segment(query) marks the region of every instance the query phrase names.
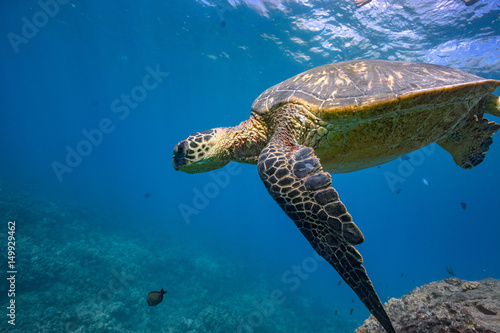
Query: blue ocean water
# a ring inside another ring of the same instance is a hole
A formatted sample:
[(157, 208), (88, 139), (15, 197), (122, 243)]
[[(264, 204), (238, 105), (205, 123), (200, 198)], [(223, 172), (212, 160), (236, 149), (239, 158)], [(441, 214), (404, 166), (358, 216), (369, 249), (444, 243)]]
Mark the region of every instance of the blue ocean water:
[[(0, 237), (2, 279), (0, 332), (353, 332), (370, 314), (330, 265), (316, 257), (310, 245), (267, 193), (254, 166), (233, 163), (217, 171), (192, 175), (174, 171), (171, 160), (173, 145), (195, 132), (223, 126), (233, 126), (249, 118), (252, 101), (265, 89), (300, 72), (323, 64), (362, 58), (427, 62), (451, 66), (491, 79), (500, 79), (500, 1), (481, 0), (469, 7), (462, 0), (374, 0), (358, 9), (352, 0), (327, 1), (245, 0), (203, 0), (131, 1), (94, 3), (60, 0), (2, 2), (0, 13), (0, 106)], [(494, 141), (483, 163), (471, 170), (459, 169), (448, 154), (435, 144), (387, 164), (352, 173), (333, 175), (333, 185), (366, 238), (358, 247), (368, 273), (382, 301), (401, 296), (420, 285), (448, 277), (447, 266), (461, 279), (500, 278), (500, 221), (498, 215), (500, 146)], [(15, 220), (15, 296), (9, 296), (8, 237), (8, 222)], [(153, 308), (146, 305), (146, 294), (162, 288), (168, 291), (162, 303)], [(9, 304), (15, 299), (15, 326), (8, 322)]]

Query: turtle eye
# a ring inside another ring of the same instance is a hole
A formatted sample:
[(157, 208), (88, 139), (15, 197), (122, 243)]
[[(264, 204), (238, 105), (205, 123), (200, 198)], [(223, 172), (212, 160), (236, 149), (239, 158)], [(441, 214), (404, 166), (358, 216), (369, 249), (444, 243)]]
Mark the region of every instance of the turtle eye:
[(177, 155), (181, 155), (181, 156), (185, 154), (187, 149), (187, 145), (186, 141), (183, 141), (179, 143), (174, 147), (174, 151)]

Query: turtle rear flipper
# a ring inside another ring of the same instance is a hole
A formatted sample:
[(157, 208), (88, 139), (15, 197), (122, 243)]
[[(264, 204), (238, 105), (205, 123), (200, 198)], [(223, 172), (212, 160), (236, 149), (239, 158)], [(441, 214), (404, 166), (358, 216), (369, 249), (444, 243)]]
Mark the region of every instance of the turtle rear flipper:
[(483, 113), (488, 113), (495, 116), (500, 117), (500, 97), (492, 94), (490, 92), (490, 94), (486, 96), (478, 103), (480, 108), (485, 112)]
[(440, 146), (451, 154), (457, 164), (464, 169), (469, 169), (478, 165), (484, 160), (485, 155), (493, 141), (492, 136), (500, 129), (500, 125), (483, 117), (484, 112), (496, 115), (500, 115), (498, 97), (491, 94), (482, 99), (472, 110), (476, 115), (472, 113), (465, 119), (463, 125), (452, 131), (449, 135), (437, 142)]
[(309, 147), (300, 147), (292, 142), (289, 135), (277, 132), (272, 138), (269, 143), (260, 154), (258, 162), (258, 170), (261, 178), (270, 194), (285, 212), (294, 222), (316, 251), (320, 255), (334, 267), (344, 280), (356, 293), (369, 310), (389, 333), (396, 333), (388, 316), (362, 264), (362, 257), (353, 245), (363, 243), (363, 236), (339, 199), (337, 193), (331, 186), (331, 176), (322, 170), (319, 160), (315, 155), (313, 149)]

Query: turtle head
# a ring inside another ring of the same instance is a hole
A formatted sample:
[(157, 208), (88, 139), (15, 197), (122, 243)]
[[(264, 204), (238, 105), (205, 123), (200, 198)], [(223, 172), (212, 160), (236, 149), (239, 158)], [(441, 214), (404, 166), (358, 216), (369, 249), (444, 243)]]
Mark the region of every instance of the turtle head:
[(214, 170), (222, 167), (230, 162), (229, 154), (225, 146), (225, 128), (219, 128), (193, 134), (180, 142), (174, 148), (172, 162), (175, 169), (188, 173), (199, 173)]

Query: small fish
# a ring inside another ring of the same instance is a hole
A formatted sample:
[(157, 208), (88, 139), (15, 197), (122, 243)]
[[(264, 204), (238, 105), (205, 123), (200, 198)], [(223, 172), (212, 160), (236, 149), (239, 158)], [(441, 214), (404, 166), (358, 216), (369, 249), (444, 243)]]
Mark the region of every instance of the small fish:
[(168, 293), (162, 289), (161, 290), (160, 292), (156, 291), (154, 291), (150, 292), (147, 296), (147, 302), (149, 306), (155, 306), (162, 302), (163, 298), (163, 294)]
[(338, 310), (335, 310), (335, 316), (337, 316), (338, 312)]
[(460, 204), (463, 210), (466, 210), (467, 208), (467, 204), (466, 203), (462, 201)]
[(147, 192), (149, 193), (145, 193), (144, 197), (146, 198), (150, 198), (151, 197), (151, 193)]
[(402, 274), (399, 276), (404, 277), (404, 273), (400, 273)]
[(402, 191), (402, 189), (398, 189), (400, 188), (396, 189), (395, 193), (398, 194), (400, 194)]
[(432, 184), (425, 178), (423, 178), (422, 181), (423, 182), (425, 186), (430, 187)]
[(411, 158), (407, 155), (403, 155), (402, 157), (401, 155), (401, 160), (404, 161), (406, 161), (410, 159)]
[(353, 308), (351, 308), (350, 313), (351, 316), (353, 312)]
[(337, 286), (341, 286), (342, 285), (344, 281), (342, 280), (338, 282), (337, 285)]
[(451, 266), (446, 266), (446, 269), (447, 273), (451, 274), (449, 275), (455, 276), (455, 272), (454, 274), (453, 270)]

